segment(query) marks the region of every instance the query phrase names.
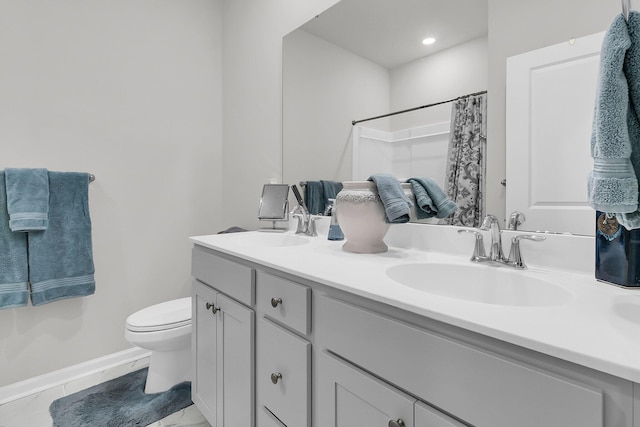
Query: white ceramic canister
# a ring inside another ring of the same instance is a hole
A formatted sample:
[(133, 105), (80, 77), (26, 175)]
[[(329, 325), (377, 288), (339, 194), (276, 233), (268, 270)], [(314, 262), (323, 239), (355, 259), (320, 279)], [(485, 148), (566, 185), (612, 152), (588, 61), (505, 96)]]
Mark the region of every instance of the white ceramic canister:
[(348, 181), (343, 183), (343, 189), (336, 195), (336, 201), (338, 220), (345, 237), (345, 242), (343, 246), (344, 251), (357, 253), (379, 253), (389, 250), (383, 239), (391, 225), (386, 222), (384, 207), (378, 193), (375, 183), (371, 181)]
[[(378, 253), (385, 252), (389, 249), (383, 240), (391, 224), (387, 223), (384, 206), (380, 198), (375, 183), (371, 181), (345, 181), (342, 189), (336, 197), (337, 218), (346, 240), (343, 246), (344, 251), (356, 253)], [(409, 184), (402, 184), (405, 193), (412, 199), (412, 193)], [(412, 219), (415, 218), (412, 208)]]

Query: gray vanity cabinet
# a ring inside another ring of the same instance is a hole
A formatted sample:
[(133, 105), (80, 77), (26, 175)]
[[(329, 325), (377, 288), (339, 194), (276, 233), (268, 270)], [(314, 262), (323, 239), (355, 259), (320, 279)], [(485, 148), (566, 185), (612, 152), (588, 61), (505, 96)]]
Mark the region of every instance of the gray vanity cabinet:
[(629, 381), (371, 300), (195, 245), (193, 252), (193, 372), (192, 395), (195, 403), (214, 427), (455, 427), (640, 427), (640, 402), (640, 386)]
[[(497, 342), (492, 347), (487, 340), (478, 340), (462, 331), (442, 325), (417, 317), (412, 319), (418, 323), (431, 324), (429, 329), (390, 316), (403, 313), (383, 306), (375, 306), (385, 314), (325, 294), (316, 296), (314, 305), (315, 347), (325, 349), (360, 370), (372, 373), (383, 382), (408, 393), (464, 423), (480, 427), (614, 427), (632, 425), (632, 396), (631, 383), (574, 365), (547, 359), (543, 356), (512, 347), (504, 348)], [(325, 391), (318, 398), (316, 412), (318, 419), (326, 412), (334, 412), (333, 401), (338, 398)], [(320, 358), (315, 375), (321, 382), (327, 376), (332, 376), (337, 364), (333, 363), (329, 370), (324, 367)], [(319, 426), (334, 425), (328, 419)], [(456, 425), (454, 419), (448, 419), (449, 425)], [(397, 414), (384, 412), (392, 419)], [(366, 304), (364, 300), (349, 298)], [(382, 408), (378, 403), (370, 406)], [(440, 414), (429, 409), (440, 418)], [(419, 421), (429, 417), (421, 416)]]
[(251, 427), (255, 425), (255, 347), (255, 311), (220, 291), (218, 287), (230, 289), (233, 294), (251, 301), (254, 284), (254, 271), (248, 267), (228, 261), (203, 250), (195, 248), (193, 252), (192, 274), (194, 278), (192, 285), (192, 399), (212, 426), (217, 427)]

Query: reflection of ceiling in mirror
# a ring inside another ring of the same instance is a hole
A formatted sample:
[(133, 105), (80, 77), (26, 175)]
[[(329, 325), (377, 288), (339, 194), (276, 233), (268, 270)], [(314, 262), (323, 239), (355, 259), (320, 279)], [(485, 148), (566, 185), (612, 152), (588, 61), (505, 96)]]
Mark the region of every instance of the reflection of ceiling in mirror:
[[(387, 68), (392, 68), (482, 36), (487, 35), (487, 0), (343, 0), (306, 24), (302, 28), (308, 32), (331, 42)], [(436, 44), (426, 46), (421, 43), (425, 37), (436, 37)]]

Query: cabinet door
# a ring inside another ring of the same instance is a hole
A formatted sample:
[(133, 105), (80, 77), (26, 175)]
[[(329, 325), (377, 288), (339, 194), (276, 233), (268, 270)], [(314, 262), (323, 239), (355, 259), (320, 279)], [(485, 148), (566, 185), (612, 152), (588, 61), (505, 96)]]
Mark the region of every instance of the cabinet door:
[(634, 408), (634, 427), (640, 427), (640, 384), (636, 383), (633, 384)]
[(464, 424), (461, 423), (422, 402), (417, 402), (415, 406), (415, 427), (464, 427)]
[(194, 279), (192, 286), (192, 400), (208, 421), (213, 424), (216, 417), (217, 388), (218, 380), (217, 376), (216, 349), (218, 316), (212, 312), (212, 304), (216, 304), (218, 292)]
[(217, 306), (220, 310), (217, 314), (218, 318), (217, 331), (217, 357), (218, 361), (217, 374), (217, 427), (253, 427), (255, 423), (255, 407), (254, 356), (255, 352), (254, 343), (255, 332), (254, 319), (254, 311), (240, 304), (220, 292), (217, 296)]
[(351, 427), (356, 426), (379, 427), (387, 427), (395, 425), (414, 426), (414, 409), (415, 399), (326, 352), (321, 352), (318, 357), (316, 375), (318, 386), (318, 425), (325, 427)]

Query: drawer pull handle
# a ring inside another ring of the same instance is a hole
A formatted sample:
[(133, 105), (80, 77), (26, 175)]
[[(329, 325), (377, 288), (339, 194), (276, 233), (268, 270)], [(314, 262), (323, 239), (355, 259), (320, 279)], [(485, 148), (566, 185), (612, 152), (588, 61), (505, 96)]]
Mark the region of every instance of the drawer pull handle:
[(207, 302), (206, 304), (206, 308), (207, 310), (211, 309), (214, 315), (215, 314), (219, 311), (219, 308), (215, 307), (215, 305)]
[(280, 373), (274, 374), (276, 373), (272, 373), (271, 376), (271, 380), (273, 384), (277, 384), (280, 379), (282, 379), (282, 374)]
[(276, 308), (280, 303), (281, 305), (283, 301), (282, 298), (272, 298), (271, 300), (271, 304), (273, 308)]
[(388, 426), (389, 427), (405, 427), (405, 424), (403, 420), (401, 419), (397, 419), (399, 420), (393, 420), (389, 421)]

